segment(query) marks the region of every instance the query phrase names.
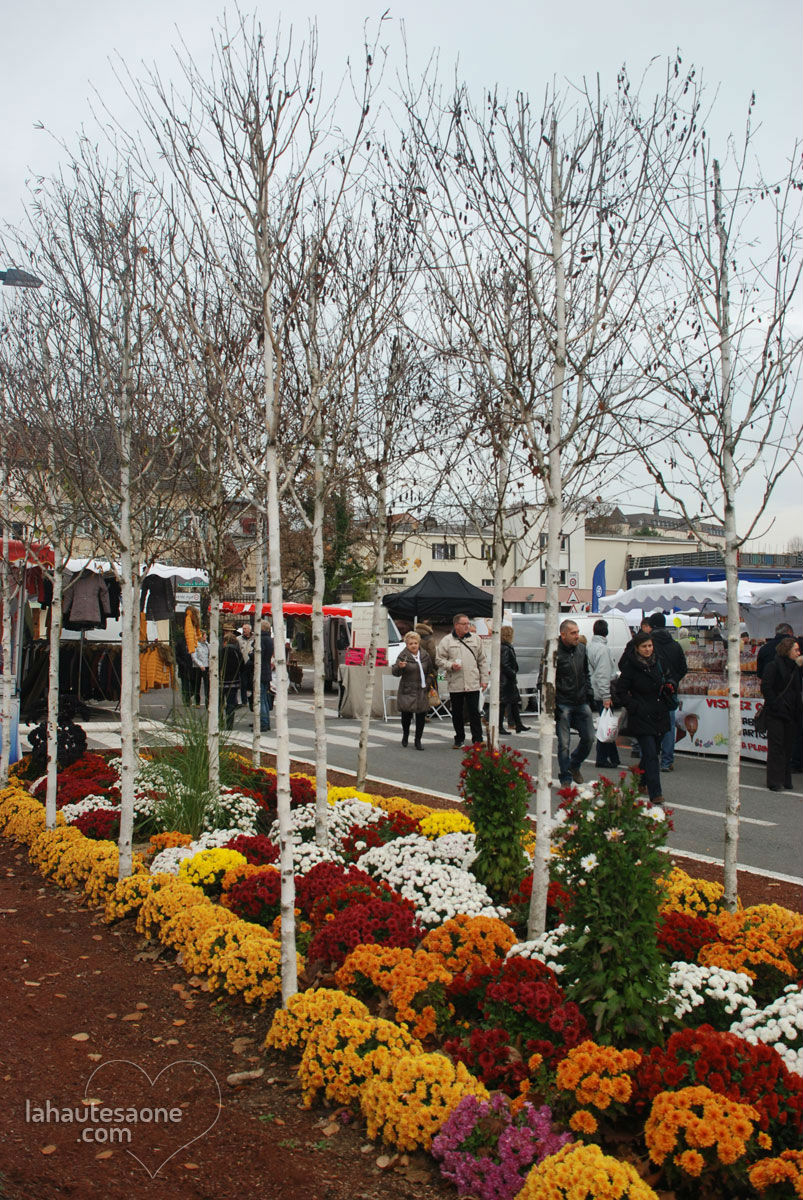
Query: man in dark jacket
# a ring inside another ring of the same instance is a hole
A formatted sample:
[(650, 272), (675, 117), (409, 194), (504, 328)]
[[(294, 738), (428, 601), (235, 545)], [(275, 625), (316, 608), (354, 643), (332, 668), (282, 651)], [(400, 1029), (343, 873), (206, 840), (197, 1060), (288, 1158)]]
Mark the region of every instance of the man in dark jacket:
[[(679, 686), (688, 669), (683, 649), (666, 628), (666, 619), (664, 613), (659, 611), (646, 618), (651, 632), (655, 654), (663, 672), (665, 682), (672, 686), (674, 697), (677, 697)], [(669, 708), (670, 728), (662, 737), (660, 748), (660, 769), (668, 771), (674, 770), (674, 757), (676, 714), (675, 708)]]
[(270, 712), (272, 705), (272, 696), (270, 688), (271, 676), (271, 664), (274, 653), (274, 643), (269, 626), (262, 625), (260, 638), (261, 644), (260, 704), (260, 732), (270, 731)]
[(756, 671), (761, 681), (767, 668), (775, 658), (778, 643), (784, 638), (794, 636), (793, 630), (790, 624), (783, 622), (776, 625), (775, 636), (758, 649)]
[[(579, 783), (584, 781), (579, 768), (594, 744), (595, 736), (590, 703), (593, 697), (585, 645), (581, 643), (578, 624), (571, 620), (564, 620), (560, 626), (557, 652), (556, 675), (556, 723), (559, 778), (562, 786), (568, 786), (572, 781)], [(574, 752), (570, 753), (571, 726), (577, 730), (580, 740)]]

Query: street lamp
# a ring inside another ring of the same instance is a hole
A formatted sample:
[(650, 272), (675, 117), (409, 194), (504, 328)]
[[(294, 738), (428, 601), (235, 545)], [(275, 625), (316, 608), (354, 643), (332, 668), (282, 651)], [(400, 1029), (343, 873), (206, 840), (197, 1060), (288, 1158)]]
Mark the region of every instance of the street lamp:
[(0, 282), (6, 286), (26, 288), (39, 288), (43, 282), (40, 278), (32, 274), (17, 268), (10, 268), (5, 271), (0, 271)]

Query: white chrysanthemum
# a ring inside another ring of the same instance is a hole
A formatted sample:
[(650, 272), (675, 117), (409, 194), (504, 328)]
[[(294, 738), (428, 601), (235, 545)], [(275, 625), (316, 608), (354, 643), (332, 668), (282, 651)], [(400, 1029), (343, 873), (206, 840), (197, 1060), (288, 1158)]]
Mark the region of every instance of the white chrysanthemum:
[(415, 905), (419, 920), (428, 927), (441, 924), (457, 915), (506, 917), (508, 909), (494, 906), (487, 891), (470, 873), (442, 860), (437, 849), (438, 838), (433, 842), (414, 833), (371, 849), (359, 858), (357, 867), (386, 882)]
[(580, 859), (580, 866), (584, 871), (589, 872), (595, 869), (598, 864), (597, 854), (591, 853)]
[(81, 800), (71, 804), (64, 805), (61, 811), (66, 822), (70, 823), (78, 817), (95, 810), (119, 810), (119, 805), (111, 800), (107, 796), (89, 795)]
[(563, 973), (565, 967), (560, 961), (560, 956), (565, 948), (563, 940), (569, 928), (566, 924), (561, 924), (554, 929), (548, 931), (534, 939), (514, 945), (507, 953), (506, 958), (521, 957), (539, 960), (547, 965), (557, 974)]
[(161, 873), (174, 875), (178, 874), (180, 864), (183, 859), (194, 856), (197, 848), (194, 844), (190, 846), (170, 847), (163, 850), (155, 856), (150, 865), (150, 873), (154, 875)]
[(730, 1032), (737, 1034), (752, 1044), (763, 1042), (774, 1047), (789, 1070), (803, 1076), (803, 992), (796, 983), (786, 987), (781, 996), (764, 1008), (750, 1013), (731, 1025)]
[[(346, 836), (356, 824), (360, 826), (380, 820), (384, 814), (382, 810), (355, 798), (349, 798), (329, 806), (327, 812), (328, 831), (330, 846), (336, 854), (342, 838)], [(300, 838), (306, 833), (312, 837), (315, 829), (316, 810), (314, 804), (306, 804), (291, 810), (289, 823), (291, 833)], [(278, 844), (279, 838), (279, 823), (277, 818), (272, 824), (268, 836)]]
[(736, 1015), (742, 1017), (756, 1009), (756, 1003), (751, 994), (752, 980), (749, 975), (716, 967), (701, 966), (695, 963), (680, 961), (671, 964), (667, 997), (677, 1020), (681, 1020), (697, 1009), (705, 1006), (707, 1010), (707, 1020), (713, 1020), (716, 1025), (724, 1024), (727, 1018)]
[(222, 824), (248, 835), (254, 835), (257, 831), (257, 817), (261, 809), (259, 803), (251, 797), (229, 788), (221, 788), (218, 801), (210, 803), (204, 822), (206, 829), (211, 831)]
[(455, 831), (440, 836), (431, 843), (433, 849), (438, 859), (456, 866), (463, 870), (468, 870), (476, 857), (476, 838), (473, 833)]

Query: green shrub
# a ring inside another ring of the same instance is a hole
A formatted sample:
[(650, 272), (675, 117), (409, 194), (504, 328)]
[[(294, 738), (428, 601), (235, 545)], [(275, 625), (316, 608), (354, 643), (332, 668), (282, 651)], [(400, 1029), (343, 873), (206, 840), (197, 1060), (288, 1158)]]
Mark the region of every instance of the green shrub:
[(532, 785), (523, 756), (510, 748), (476, 744), (470, 748), (463, 761), (460, 779), (460, 789), (469, 816), (475, 827), (477, 855), (470, 870), (497, 902), (505, 902), (517, 888), (529, 864), (523, 848), (525, 821)]

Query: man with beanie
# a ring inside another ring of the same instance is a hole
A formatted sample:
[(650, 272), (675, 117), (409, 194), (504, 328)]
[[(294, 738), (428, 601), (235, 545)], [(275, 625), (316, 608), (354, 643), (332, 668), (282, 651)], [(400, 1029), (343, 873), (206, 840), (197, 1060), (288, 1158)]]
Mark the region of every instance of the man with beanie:
[(665, 682), (673, 687), (675, 699), (674, 707), (669, 709), (670, 728), (662, 737), (660, 748), (660, 766), (662, 770), (674, 771), (674, 758), (677, 697), (680, 683), (688, 669), (685, 655), (682, 648), (666, 628), (666, 619), (664, 613), (659, 611), (648, 617), (647, 622), (651, 630), (655, 654), (663, 672)]

